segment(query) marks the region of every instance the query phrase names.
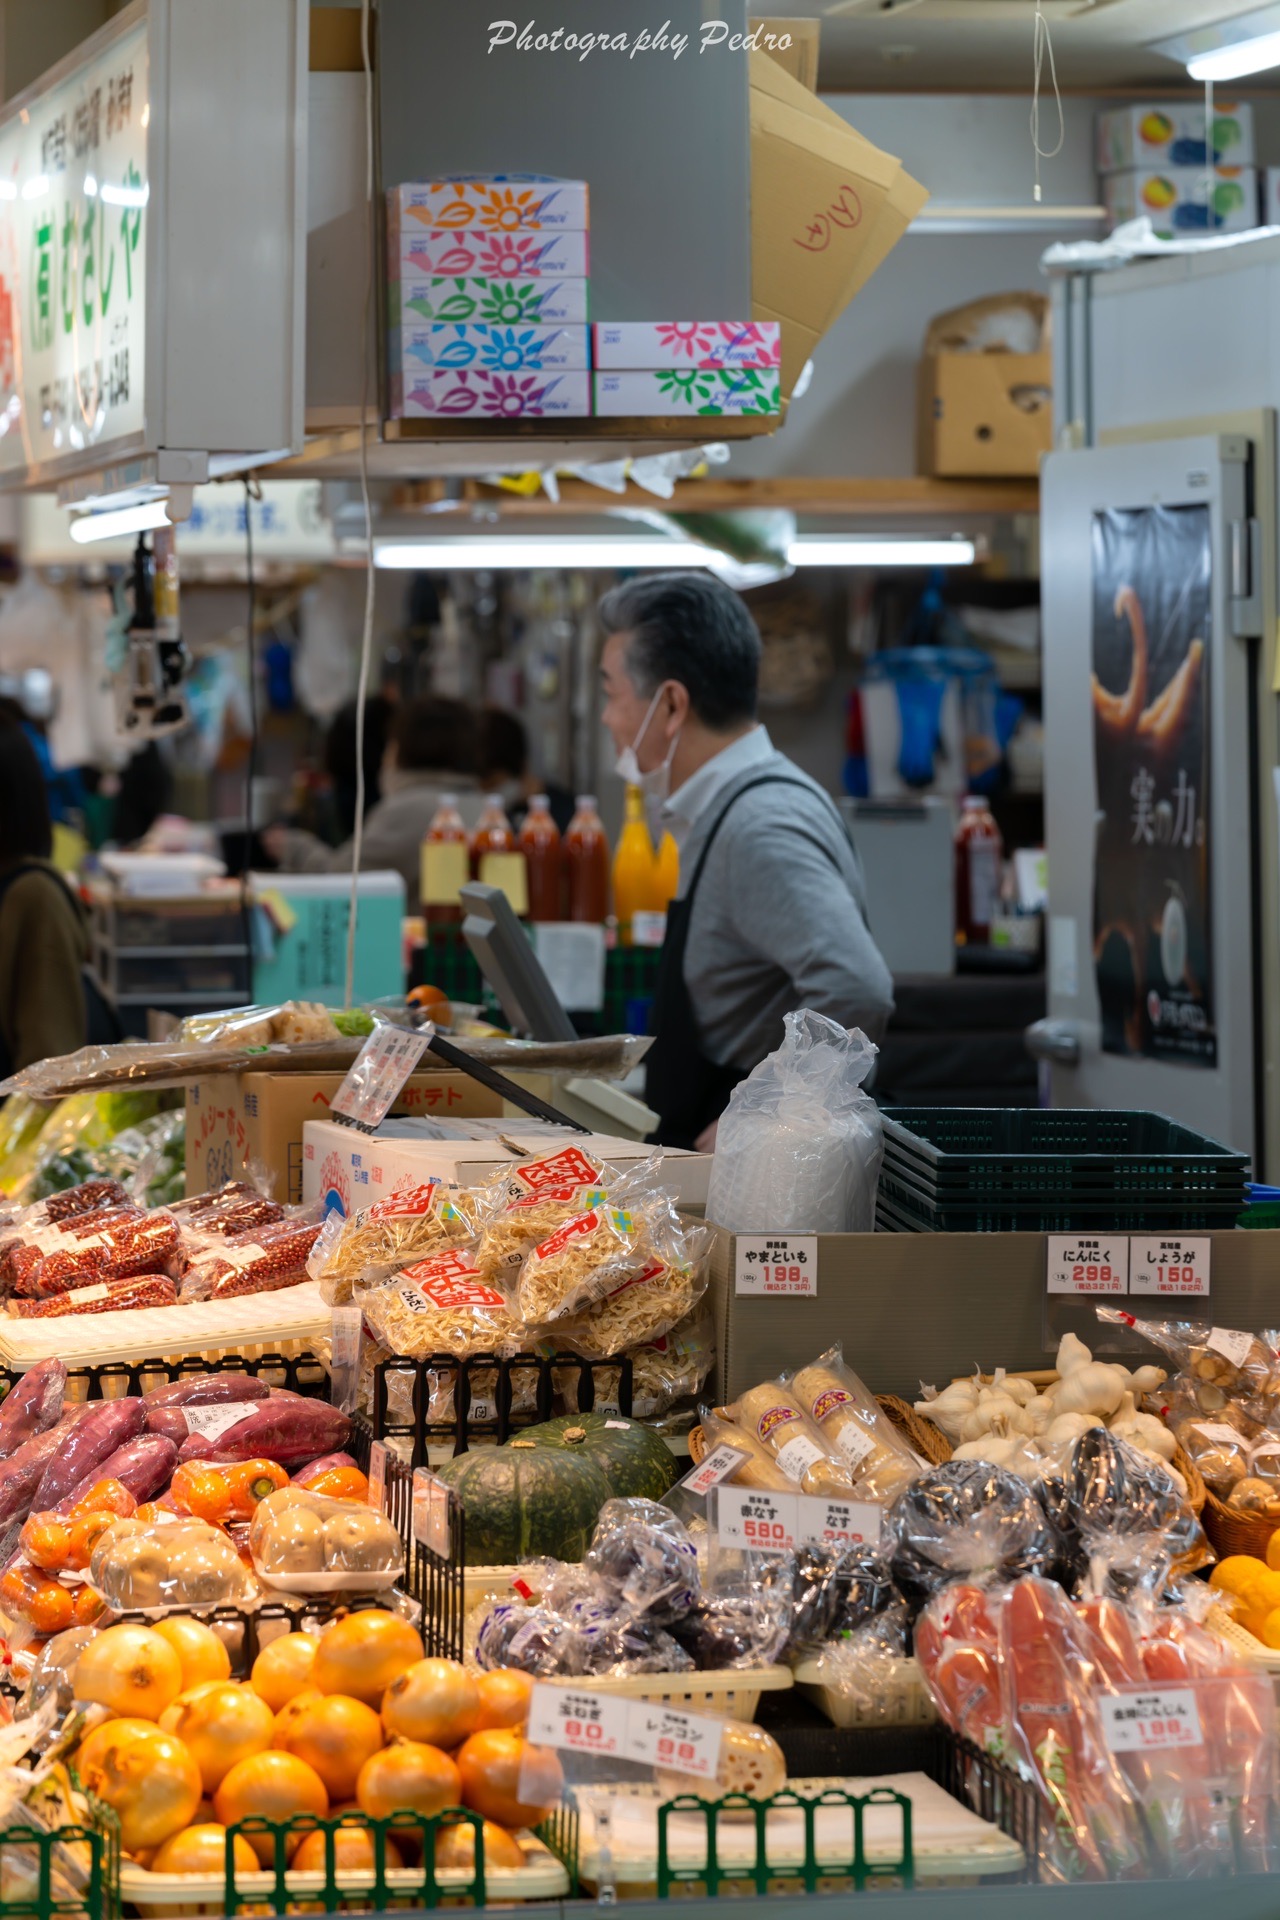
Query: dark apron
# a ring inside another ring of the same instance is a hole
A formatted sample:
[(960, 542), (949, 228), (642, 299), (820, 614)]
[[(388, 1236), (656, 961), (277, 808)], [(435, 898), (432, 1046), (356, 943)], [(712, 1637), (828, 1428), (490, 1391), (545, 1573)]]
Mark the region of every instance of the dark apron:
[(654, 1039), (646, 1057), (645, 1100), (660, 1118), (651, 1140), (664, 1146), (692, 1149), (699, 1135), (723, 1114), (733, 1090), (751, 1069), (714, 1063), (705, 1056), (685, 978), (684, 963), (693, 903), (710, 850), (728, 814), (741, 796), (766, 783), (811, 788), (783, 774), (766, 774), (745, 783), (732, 794), (712, 823), (685, 894), (669, 903), (650, 1024)]

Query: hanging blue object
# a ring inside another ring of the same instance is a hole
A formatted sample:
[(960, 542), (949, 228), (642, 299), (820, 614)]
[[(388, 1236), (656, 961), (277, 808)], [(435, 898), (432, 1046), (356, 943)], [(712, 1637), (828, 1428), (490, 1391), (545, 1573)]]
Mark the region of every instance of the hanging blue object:
[(265, 649), (263, 656), (268, 703), (272, 712), (283, 713), (291, 711), (295, 704), (293, 681), (293, 655), (289, 646), (278, 638), (272, 640)]
[[(897, 770), (905, 785), (918, 789), (930, 787), (936, 778), (936, 758), (941, 743), (942, 707), (950, 685), (959, 680), (966, 711), (965, 736), (971, 743), (994, 735), (994, 721), (983, 717), (994, 689), (994, 674), (989, 656), (974, 648), (914, 646), (886, 650), (873, 656), (867, 666), (867, 680), (892, 680), (896, 685), (901, 735)], [(992, 761), (999, 764), (992, 737)]]

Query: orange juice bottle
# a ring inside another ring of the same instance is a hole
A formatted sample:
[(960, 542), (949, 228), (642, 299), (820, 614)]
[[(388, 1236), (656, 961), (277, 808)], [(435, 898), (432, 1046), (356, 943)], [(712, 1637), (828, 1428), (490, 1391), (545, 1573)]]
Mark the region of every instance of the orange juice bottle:
[(469, 856), (466, 828), (457, 807), (456, 795), (443, 793), (421, 845), (420, 868), (420, 890), (423, 912), (429, 926), (459, 923), (463, 914), (457, 893), (470, 877)]
[(643, 794), (639, 788), (629, 784), (626, 790), (624, 824), (615, 851), (612, 870), (614, 905), (620, 941), (631, 945), (631, 924), (634, 913), (658, 911), (658, 887), (657, 860), (645, 815)]
[(529, 800), (527, 813), (519, 834), (519, 844), (526, 861), (529, 916), (533, 922), (559, 921), (563, 918), (560, 834), (551, 814), (547, 795), (533, 795)]
[(568, 917), (573, 921), (603, 923), (608, 914), (609, 894), (609, 848), (606, 834), (599, 816), (595, 795), (579, 795), (576, 801), (576, 810), (562, 842), (563, 865), (566, 878)]
[(676, 842), (670, 831), (663, 834), (656, 856), (656, 910), (664, 913), (679, 889), (679, 850)]

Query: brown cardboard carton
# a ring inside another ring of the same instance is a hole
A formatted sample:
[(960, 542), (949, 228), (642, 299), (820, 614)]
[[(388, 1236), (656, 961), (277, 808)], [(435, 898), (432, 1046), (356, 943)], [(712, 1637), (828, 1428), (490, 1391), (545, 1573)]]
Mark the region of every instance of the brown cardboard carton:
[[(253, 1162), (261, 1162), (274, 1177), (273, 1197), (296, 1205), (302, 1199), (303, 1127), (307, 1120), (327, 1117), (332, 1099), (345, 1076), (341, 1072), (293, 1073), (248, 1072), (242, 1075), (214, 1075), (189, 1084), (186, 1099), (186, 1184), (188, 1193), (204, 1192), (238, 1176)], [(393, 1114), (466, 1118), (514, 1115), (519, 1111), (465, 1073), (447, 1071), (414, 1073), (391, 1109)], [(519, 1084), (548, 1098), (553, 1096), (547, 1076), (520, 1075)]]
[(750, 54), (752, 284), (753, 318), (778, 320), (782, 327), (782, 392), (788, 395), (818, 340), (888, 254), (927, 196), (894, 159), (865, 139), (766, 54)]
[(921, 472), (940, 477), (1036, 477), (1041, 459), (1052, 446), (1052, 369), (1049, 351), (1025, 355), (1004, 353), (943, 353), (926, 356), (920, 363), (918, 383), (919, 416), (918, 453)]
[[(820, 18), (762, 17), (752, 16), (748, 24), (752, 32), (759, 30), (761, 37), (761, 51), (812, 93), (816, 93), (817, 85), (821, 24)], [(776, 47), (767, 43), (767, 35), (776, 38), (789, 37), (789, 47)]]

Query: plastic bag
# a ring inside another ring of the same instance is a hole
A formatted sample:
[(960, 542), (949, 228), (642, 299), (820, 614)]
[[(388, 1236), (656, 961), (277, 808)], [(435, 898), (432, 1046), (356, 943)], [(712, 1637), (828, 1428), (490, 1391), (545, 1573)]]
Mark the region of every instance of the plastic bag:
[(221, 1237), (193, 1255), (183, 1275), (180, 1295), (182, 1303), (239, 1296), (277, 1290), (298, 1284), (307, 1277), (307, 1262), (321, 1229), (312, 1209), (301, 1213)]
[(1246, 1400), (1257, 1397), (1271, 1403), (1280, 1400), (1280, 1361), (1265, 1341), (1255, 1334), (1188, 1320), (1138, 1318), (1124, 1310), (1099, 1306), (1096, 1315), (1103, 1324), (1126, 1327), (1174, 1359), (1184, 1376), (1192, 1383), (1201, 1412), (1212, 1413), (1234, 1399)]
[(813, 1363), (788, 1376), (788, 1384), (804, 1410), (849, 1467), (858, 1498), (888, 1504), (922, 1472), (922, 1467), (857, 1375), (845, 1364), (841, 1346), (836, 1344)]
[(666, 1240), (653, 1259), (574, 1316), (555, 1321), (552, 1331), (557, 1344), (592, 1360), (607, 1360), (638, 1346), (650, 1344), (687, 1318), (706, 1292), (706, 1259), (713, 1236), (707, 1227), (682, 1228), (678, 1236)]
[(404, 1542), (391, 1522), (375, 1509), (291, 1485), (266, 1496), (256, 1507), (249, 1535), (250, 1550), (258, 1576), (271, 1589), (300, 1594), (337, 1591), (382, 1591), (392, 1586), (404, 1567)]
[[(786, 1761), (780, 1746), (766, 1730), (751, 1723), (724, 1722), (715, 1778), (690, 1777), (672, 1769), (659, 1769), (656, 1777), (659, 1794), (664, 1801), (682, 1794), (692, 1794), (704, 1801), (717, 1802), (729, 1795), (744, 1795), (755, 1801), (771, 1798), (785, 1787), (787, 1778)], [(719, 1822), (744, 1822), (756, 1819), (752, 1809), (741, 1805), (719, 1810)]]
[(1042, 1476), (1039, 1497), (1056, 1530), (1071, 1573), (1077, 1585), (1092, 1576), (1096, 1585), (1122, 1598), (1144, 1589), (1154, 1597), (1163, 1587), (1175, 1559), (1188, 1571), (1211, 1558), (1198, 1522), (1184, 1504), (1167, 1469), (1160, 1462), (1137, 1450), (1102, 1427), (1089, 1430), (1072, 1444), (1063, 1474)]
[(696, 1548), (685, 1527), (668, 1508), (644, 1499), (616, 1499), (607, 1502), (600, 1511), (591, 1545), (584, 1557), (584, 1565), (619, 1606), (657, 1626), (668, 1626), (686, 1616), (701, 1594)]
[(957, 1579), (973, 1579), (994, 1584), (1016, 1578), (1025, 1573), (1047, 1571), (1056, 1559), (1056, 1544), (1044, 1512), (1021, 1478), (976, 1460), (934, 1467), (901, 1495), (888, 1515), (886, 1529), (895, 1581), (909, 1597), (924, 1597)]
[(611, 1200), (567, 1219), (523, 1257), (515, 1292), (521, 1315), (529, 1325), (549, 1325), (581, 1315), (588, 1307), (618, 1291), (629, 1282), (645, 1278), (654, 1267), (668, 1267), (679, 1257), (680, 1227), (666, 1196), (650, 1196), (627, 1205), (617, 1205)]
[(854, 1483), (852, 1471), (804, 1410), (798, 1396), (777, 1380), (748, 1390), (728, 1412), (736, 1424), (765, 1447), (789, 1482), (807, 1494), (852, 1498)]
[(477, 1221), (476, 1199), (464, 1191), (451, 1191), (435, 1179), (414, 1188), (395, 1193), (345, 1218), (334, 1211), (326, 1218), (307, 1262), (308, 1273), (318, 1282), (328, 1304), (345, 1305), (352, 1299), (354, 1284), (370, 1269), (405, 1267), (473, 1239)]
[(173, 1276), (181, 1260), (182, 1236), (177, 1220), (162, 1209), (144, 1213), (135, 1208), (120, 1207), (82, 1215), (38, 1232), (10, 1254), (7, 1264), (15, 1294), (28, 1299), (43, 1299), (84, 1286), (153, 1274)]
[(106, 1531), (94, 1549), (90, 1564), (90, 1580), (95, 1590), (115, 1611), (163, 1612), (169, 1610), (246, 1604), (254, 1598), (255, 1587), (231, 1540), (221, 1529), (193, 1520), (160, 1525), (122, 1518)]
[(448, 1354), (463, 1360), (480, 1354), (506, 1358), (528, 1346), (528, 1333), (506, 1293), (486, 1282), (469, 1249), (460, 1247), (401, 1270), (394, 1284), (361, 1292), (360, 1301), (366, 1325), (376, 1341), (393, 1354), (416, 1359)]
[(847, 1031), (823, 1016), (804, 1010), (786, 1015), (784, 1042), (735, 1089), (719, 1125), (707, 1203), (707, 1218), (735, 1232), (870, 1232), (874, 1228), (876, 1192), (883, 1151), (883, 1133), (877, 1107), (862, 1089), (878, 1051), (859, 1030)]
[(757, 1591), (707, 1593), (669, 1630), (700, 1670), (715, 1671), (756, 1668), (777, 1663), (785, 1651), (791, 1631), (791, 1610), (785, 1593)]
[[(623, 1353), (632, 1362), (632, 1403), (629, 1410), (636, 1419), (653, 1422), (681, 1406), (692, 1412), (696, 1395), (714, 1366), (715, 1350), (713, 1321), (704, 1303), (667, 1333)], [(592, 1376), (593, 1409), (621, 1412), (621, 1367), (599, 1367)], [(580, 1375), (575, 1367), (554, 1368), (553, 1382), (567, 1413), (580, 1411)]]

